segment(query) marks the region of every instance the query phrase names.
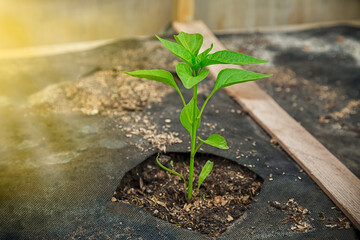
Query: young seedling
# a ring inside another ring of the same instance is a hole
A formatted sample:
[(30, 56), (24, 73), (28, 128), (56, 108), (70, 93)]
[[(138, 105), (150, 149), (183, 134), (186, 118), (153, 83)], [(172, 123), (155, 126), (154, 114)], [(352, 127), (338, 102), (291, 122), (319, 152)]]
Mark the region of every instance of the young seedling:
[[(193, 195), (194, 161), (195, 155), (202, 144), (205, 144), (222, 149), (228, 149), (226, 141), (223, 137), (217, 134), (210, 135), (205, 141), (197, 136), (197, 131), (200, 125), (202, 114), (207, 103), (214, 93), (222, 88), (243, 82), (252, 81), (271, 76), (244, 70), (230, 68), (221, 70), (217, 77), (214, 88), (202, 105), (201, 110), (198, 108), (197, 95), (198, 84), (206, 78), (210, 71), (204, 67), (216, 64), (237, 64), (235, 65), (266, 63), (267, 61), (262, 60), (236, 52), (225, 50), (209, 54), (214, 45), (199, 54), (203, 41), (203, 36), (200, 34), (189, 34), (182, 32), (174, 37), (176, 42), (169, 41), (156, 36), (167, 49), (184, 62), (179, 62), (176, 67), (176, 72), (182, 83), (186, 89), (193, 89), (193, 97), (187, 104), (173, 77), (170, 72), (163, 70), (139, 70), (125, 73), (132, 76), (140, 78), (145, 78), (165, 83), (174, 88), (178, 93), (184, 106), (180, 115), (180, 120), (185, 129), (189, 132), (191, 139), (191, 149), (188, 181), (180, 174), (162, 165), (157, 156), (156, 160), (160, 167), (179, 177), (184, 181), (185, 195), (187, 199), (191, 199)], [(213, 162), (207, 161), (202, 170), (199, 176), (196, 193), (197, 194), (201, 185), (213, 168)], [(197, 145), (197, 138), (199, 142)]]

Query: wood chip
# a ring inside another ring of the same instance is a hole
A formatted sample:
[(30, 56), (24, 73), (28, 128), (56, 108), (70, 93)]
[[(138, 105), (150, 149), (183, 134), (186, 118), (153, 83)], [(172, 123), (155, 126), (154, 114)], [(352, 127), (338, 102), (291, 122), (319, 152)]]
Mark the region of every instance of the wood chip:
[(221, 202), (222, 198), (221, 196), (215, 196), (214, 201), (215, 204), (219, 204)]

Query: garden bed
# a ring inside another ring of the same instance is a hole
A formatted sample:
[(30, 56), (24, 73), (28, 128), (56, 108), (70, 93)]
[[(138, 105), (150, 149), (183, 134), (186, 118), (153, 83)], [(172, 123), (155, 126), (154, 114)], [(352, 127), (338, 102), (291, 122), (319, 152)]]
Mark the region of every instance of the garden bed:
[[(0, 68), (2, 89), (0, 93), (0, 116), (0, 129), (2, 133), (0, 140), (1, 167), (0, 178), (0, 238), (53, 238), (172, 239), (204, 239), (204, 235), (175, 226), (157, 218), (135, 206), (111, 201), (117, 187), (127, 172), (143, 162), (159, 150), (186, 153), (189, 139), (179, 120), (180, 107), (177, 94), (171, 91), (159, 97), (146, 93), (132, 95), (118, 83), (127, 77), (119, 71), (152, 68), (164, 68), (173, 71), (176, 61), (154, 38), (134, 41), (121, 41), (84, 52), (28, 59), (1, 60)], [(222, 91), (218, 91), (216, 100), (209, 102), (199, 134), (203, 136), (219, 132), (226, 136), (230, 150), (218, 150), (205, 146), (200, 152), (216, 155), (248, 168), (264, 180), (260, 193), (250, 208), (221, 235), (218, 239), (257, 239), (261, 238), (280, 239), (287, 237), (294, 239), (320, 238), (358, 239), (359, 233), (353, 228), (348, 228), (348, 221), (325, 194), (302, 170), (243, 110)], [(262, 81), (269, 94), (274, 89), (274, 97), (288, 111), (307, 127), (303, 112), (317, 126), (325, 126), (330, 135), (338, 138), (349, 137), (356, 143), (357, 139), (353, 132), (342, 129), (328, 128), (333, 123), (317, 123), (319, 115), (315, 115), (306, 101), (299, 100), (297, 108), (291, 107), (285, 95), (289, 90), (277, 91), (275, 87)], [(199, 88), (199, 101), (204, 101), (212, 87), (212, 80), (208, 79)], [(134, 79), (132, 89), (143, 86), (148, 82)], [(244, 39), (262, 39), (257, 34), (240, 35)], [(327, 142), (329, 138), (324, 135), (321, 142), (337, 155)], [(356, 153), (354, 143), (344, 146), (347, 151)], [(339, 158), (357, 174), (356, 169), (345, 159)], [(257, 42), (241, 43), (245, 50)], [(135, 97), (135, 101), (127, 101), (124, 92)], [(220, 37), (229, 48), (229, 36)], [(93, 99), (100, 99), (101, 105), (91, 105)], [(357, 114), (350, 114), (346, 121), (356, 122), (352, 119)], [(297, 99), (303, 99), (303, 92), (296, 93)], [(292, 73), (285, 69), (284, 80)], [(92, 92), (90, 86), (94, 85), (98, 87)], [(301, 212), (293, 209), (301, 205)], [(190, 94), (185, 94), (185, 99), (190, 100)], [(273, 62), (274, 68), (278, 70), (277, 62)], [(291, 87), (290, 91), (296, 91), (297, 87)], [(303, 65), (312, 63), (304, 60)], [(266, 68), (260, 72), (270, 72)], [(300, 105), (305, 109), (301, 112)]]

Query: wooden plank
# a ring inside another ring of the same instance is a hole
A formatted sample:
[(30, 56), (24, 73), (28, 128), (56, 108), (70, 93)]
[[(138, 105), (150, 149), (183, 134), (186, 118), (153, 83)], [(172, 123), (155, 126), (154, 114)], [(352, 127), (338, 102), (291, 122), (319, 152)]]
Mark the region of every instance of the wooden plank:
[(104, 40), (100, 40), (81, 42), (70, 43), (51, 45), (39, 46), (29, 47), (10, 49), (0, 49), (0, 59), (13, 59), (24, 58), (41, 57), (54, 55), (59, 54), (63, 54), (76, 52), (85, 51), (92, 49), (109, 44), (118, 40), (114, 39), (108, 39)]
[(292, 24), (272, 26), (257, 26), (253, 28), (243, 28), (221, 29), (217, 29), (212, 32), (215, 34), (227, 34), (248, 33), (255, 33), (259, 32), (263, 33), (284, 32), (291, 32), (308, 30), (316, 28), (320, 28), (333, 27), (345, 25), (351, 26), (358, 27), (360, 26), (360, 20), (336, 20), (334, 21), (328, 21), (314, 22), (304, 23)]
[[(357, 229), (360, 229), (360, 180), (342, 163), (285, 111), (267, 94), (254, 82), (246, 82), (248, 83), (238, 84), (225, 88), (225, 91), (239, 103), (270, 135), (278, 141), (281, 146), (307, 173), (322, 189), (330, 198), (344, 213), (350, 220)], [(204, 36), (204, 45), (203, 50), (209, 47), (211, 43), (214, 43), (214, 51), (226, 49), (206, 26), (200, 21), (190, 23), (184, 23), (174, 22), (173, 27), (177, 32), (200, 33)], [(215, 77), (225, 67), (220, 65), (208, 66), (211, 74)], [(237, 66), (230, 66), (233, 67), (241, 68)]]
[(173, 21), (184, 22), (189, 22), (194, 20), (194, 4), (195, 6), (194, 0), (175, 0), (175, 2), (173, 6)]

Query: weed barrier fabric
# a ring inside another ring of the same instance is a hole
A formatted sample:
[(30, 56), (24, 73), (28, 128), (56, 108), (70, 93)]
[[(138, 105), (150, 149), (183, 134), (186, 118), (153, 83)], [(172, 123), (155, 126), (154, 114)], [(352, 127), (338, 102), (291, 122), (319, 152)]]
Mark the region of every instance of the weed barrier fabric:
[(300, 123), (354, 173), (358, 177), (360, 177), (360, 152), (358, 148), (360, 144), (360, 60), (359, 56), (360, 42), (360, 28), (355, 26), (337, 26), (297, 31), (250, 34), (234, 34), (224, 35), (219, 38), (227, 48), (269, 60), (269, 64), (261, 69), (265, 72), (272, 71), (274, 76), (268, 80), (261, 80), (257, 83), (283, 108), (296, 120)]
[[(63, 78), (73, 81), (86, 73), (87, 77), (95, 76), (100, 71), (121, 66), (121, 70), (133, 70), (152, 66), (171, 69), (174, 59), (151, 38), (138, 41), (122, 41), (89, 51), (34, 59), (20, 59), (3, 62), (1, 71), (2, 81), (9, 83), (11, 77), (25, 84), (17, 86), (23, 98), (17, 100), (14, 88), (8, 84), (9, 93), (2, 92), (2, 104), (0, 108), (1, 121), (0, 154), (0, 239), (67, 239), (71, 238), (122, 239), (205, 239), (202, 235), (172, 225), (151, 215), (136, 207), (111, 201), (114, 192), (124, 174), (156, 152), (153, 148), (162, 133), (178, 133), (170, 136), (183, 140), (166, 146), (166, 152), (186, 152), (189, 140), (187, 132), (180, 124), (179, 115), (181, 103), (175, 91), (163, 97), (162, 101), (149, 104), (141, 110), (124, 110), (120, 116), (91, 112), (87, 114), (74, 112), (57, 113), (55, 107), (48, 113), (34, 111), (27, 101), (28, 96), (46, 88), (44, 73), (52, 77), (52, 87), (56, 89)], [(318, 219), (321, 211), (327, 218), (343, 216), (323, 192), (282, 149), (272, 144), (269, 136), (233, 101), (222, 91), (218, 91), (205, 110), (202, 124), (199, 130), (199, 136), (207, 136), (214, 133), (220, 133), (226, 137), (230, 150), (220, 150), (205, 146), (202, 151), (223, 157), (248, 167), (265, 180), (256, 201), (247, 212), (221, 235), (218, 239), (282, 239), (286, 237), (293, 239), (325, 239), (329, 238), (348, 239), (359, 239), (359, 232), (353, 228), (342, 230), (327, 227)], [(284, 203), (291, 198), (310, 211), (310, 216), (315, 219), (308, 223), (313, 227), (307, 232), (290, 230), (292, 223), (281, 224), (287, 214), (268, 203), (276, 201)], [(213, 86), (209, 78), (199, 89), (199, 101), (203, 102)], [(157, 53), (151, 60), (136, 53), (148, 49)], [(156, 130), (155, 138), (141, 129)], [(18, 74), (7, 70), (11, 66), (18, 66)], [(25, 88), (30, 82), (36, 83), (31, 90)], [(131, 133), (128, 128), (139, 129), (139, 133)], [(69, 59), (78, 64), (77, 68), (68, 63)], [(114, 71), (113, 81), (121, 74)], [(189, 101), (191, 93), (187, 92), (184, 96)], [(60, 70), (53, 66), (59, 64)], [(111, 86), (110, 79), (107, 84)]]

